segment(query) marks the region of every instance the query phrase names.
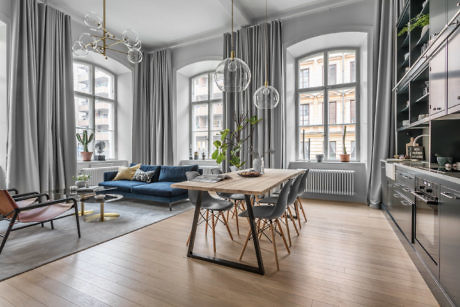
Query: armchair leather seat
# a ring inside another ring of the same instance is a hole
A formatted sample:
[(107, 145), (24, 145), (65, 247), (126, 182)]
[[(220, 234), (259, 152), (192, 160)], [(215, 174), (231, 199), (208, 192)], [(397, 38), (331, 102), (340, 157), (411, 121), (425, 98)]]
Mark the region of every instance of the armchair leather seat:
[(46, 207), (38, 208), (20, 212), (18, 216), (19, 222), (25, 223), (36, 222), (40, 222), (53, 219), (64, 213), (72, 208), (73, 203), (61, 203), (53, 205)]

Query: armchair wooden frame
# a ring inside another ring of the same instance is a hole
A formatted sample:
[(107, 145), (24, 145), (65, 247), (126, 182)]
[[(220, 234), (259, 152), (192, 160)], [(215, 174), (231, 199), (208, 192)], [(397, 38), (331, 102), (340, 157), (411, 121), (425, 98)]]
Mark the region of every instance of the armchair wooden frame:
[[(81, 238), (80, 226), (79, 221), (77, 201), (73, 198), (65, 198), (57, 200), (48, 200), (50, 199), (49, 195), (45, 193), (33, 192), (29, 193), (14, 195), (12, 198), (15, 202), (18, 201), (31, 199), (36, 197), (38, 202), (26, 207), (17, 207), (13, 210), (5, 215), (0, 215), (0, 220), (9, 220), (9, 225), (5, 234), (0, 234), (0, 238), (1, 236), (3, 238), (0, 246), (0, 255), (11, 232), (19, 230), (38, 225), (42, 225), (50, 221), (52, 229), (54, 229), (53, 221), (67, 217), (72, 216), (76, 217), (77, 230), (78, 234), (78, 238)], [(20, 213), (35, 209), (43, 208), (63, 203), (69, 203), (69, 201), (73, 203), (69, 210), (73, 208), (75, 212), (70, 214), (62, 215), (41, 221), (34, 222), (28, 223), (24, 226), (14, 227), (15, 223), (20, 221), (18, 220)], [(40, 202), (43, 197), (47, 198), (45, 202)]]

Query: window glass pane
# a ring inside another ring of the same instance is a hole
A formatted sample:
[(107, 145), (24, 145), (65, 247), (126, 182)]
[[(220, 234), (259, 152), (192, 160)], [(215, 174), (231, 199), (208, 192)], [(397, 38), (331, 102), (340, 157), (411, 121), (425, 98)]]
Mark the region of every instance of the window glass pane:
[(106, 159), (111, 159), (115, 158), (114, 137), (114, 133), (113, 131), (105, 130), (98, 130), (95, 134), (95, 143), (94, 141), (95, 147), (96, 155), (99, 155), (98, 149), (96, 149), (98, 144), (102, 146), (102, 151), (100, 154), (105, 156)]
[(328, 113), (329, 124), (337, 124), (352, 123), (356, 123), (356, 106), (355, 87), (351, 87), (349, 88), (343, 88), (339, 89), (329, 90), (328, 94), (329, 104), (328, 103), (329, 108)]
[(200, 160), (202, 157), (202, 153), (204, 152), (207, 157), (208, 149), (208, 131), (201, 131), (199, 132), (192, 132), (192, 148), (193, 152), (198, 151)]
[(101, 100), (96, 100), (95, 107), (95, 120), (96, 130), (100, 130), (104, 131), (109, 130), (114, 130), (114, 116), (113, 103), (108, 102)]
[(192, 100), (193, 102), (198, 101), (208, 100), (208, 74), (203, 74), (192, 79)]
[(215, 130), (222, 130), (223, 128), (223, 103), (221, 102), (219, 103), (212, 103), (211, 105), (212, 119), (212, 129)]
[(335, 160), (337, 159), (336, 152), (336, 141), (329, 141), (328, 147), (329, 157), (330, 160)]
[(90, 74), (91, 76), (90, 70), (90, 66), (85, 64), (78, 63), (74, 63), (73, 65), (74, 81), (74, 90), (77, 91), (87, 93), (91, 93), (91, 87)]
[(340, 50), (336, 51), (328, 52), (328, 85), (333, 85), (354, 82), (356, 81), (356, 68), (355, 63), (356, 59), (356, 55), (354, 50)]
[[(303, 93), (299, 95), (299, 124), (310, 125), (323, 125), (323, 115), (324, 91), (316, 91), (314, 92)], [(308, 112), (308, 116), (304, 115)]]
[(315, 160), (317, 154), (324, 154), (324, 126), (308, 126), (306, 127), (301, 127), (299, 130), (299, 159), (304, 160)]
[(196, 104), (192, 106), (192, 131), (208, 131), (208, 104)]
[(298, 88), (305, 88), (323, 86), (324, 53), (319, 53), (314, 55), (304, 58), (299, 61), (298, 84)]
[[(329, 159), (337, 159), (339, 154), (343, 154), (343, 137), (344, 125), (330, 125), (328, 133), (329, 145)], [(347, 125), (347, 131), (345, 139), (345, 143), (346, 149), (348, 154), (351, 154), (351, 159), (356, 159), (356, 124)], [(334, 142), (336, 147), (335, 148), (335, 153), (331, 153), (331, 143)]]
[(98, 96), (113, 99), (114, 97), (114, 77), (112, 74), (108, 73), (105, 71), (96, 67), (95, 70), (95, 95)]
[(212, 90), (212, 95), (211, 99), (222, 99), (222, 92), (217, 86), (216, 82), (212, 79), (212, 75), (209, 77), (211, 78)]
[(88, 129), (90, 128), (91, 119), (90, 110), (90, 106), (89, 99), (85, 97), (77, 96), (75, 96), (75, 117), (76, 126), (77, 128)]

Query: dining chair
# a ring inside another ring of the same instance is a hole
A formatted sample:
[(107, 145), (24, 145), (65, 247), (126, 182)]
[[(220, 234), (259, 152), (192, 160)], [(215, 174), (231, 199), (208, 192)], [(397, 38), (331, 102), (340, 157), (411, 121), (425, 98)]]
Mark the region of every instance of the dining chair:
[[(287, 208), (288, 197), (291, 187), (291, 179), (283, 186), (275, 205), (269, 205), (253, 206), (253, 215), (257, 223), (257, 236), (265, 235), (268, 239), (268, 237), (265, 233), (266, 230), (270, 229), (271, 235), (271, 240), (274, 250), (276, 267), (279, 271), (279, 264), (275, 236), (275, 232), (279, 234), (283, 240), (286, 249), (289, 255), (290, 251), (279, 219), (283, 216)], [(240, 255), (239, 260), (241, 261), (247, 246), (249, 240), (252, 236), (252, 232), (250, 228)], [(248, 211), (246, 210), (239, 215), (248, 218)], [(269, 225), (260, 227), (261, 221), (265, 221), (264, 225)]]
[[(239, 215), (238, 211), (240, 210), (241, 212), (245, 210), (245, 195), (243, 194), (227, 193), (218, 192), (217, 195), (222, 198), (231, 201), (234, 205), (232, 210), (227, 211), (227, 220), (229, 220), (229, 215), (231, 211), (232, 215), (231, 218), (235, 217), (236, 221), (237, 232), (238, 236), (240, 235), (238, 214)], [(212, 175), (218, 175), (223, 173), (221, 169), (216, 168), (211, 170)]]
[[(296, 225), (290, 206), (292, 205), (296, 206), (293, 208), (297, 209), (296, 204), (299, 189), (303, 178), (303, 174), (296, 176), (293, 182), (287, 199), (287, 205), (286, 210), (284, 214), (284, 222), (286, 226), (289, 243), (289, 246), (292, 246), (292, 242), (290, 232), (289, 224), (289, 220), (291, 221), (298, 236), (299, 236), (299, 231)], [(260, 199), (258, 203), (267, 204), (276, 204), (278, 200), (279, 196), (271, 196), (273, 197), (268, 197)]]
[[(302, 196), (306, 189), (307, 178), (309, 173), (309, 169), (308, 168), (302, 176), (302, 180), (301, 180), (297, 195), (296, 202), (297, 200), (297, 209), (300, 209), (301, 210), (304, 217), (306, 223), (308, 221), (302, 204), (301, 199)], [(298, 221), (300, 221), (299, 211), (298, 213), (297, 211)]]
[[(76, 200), (72, 198), (68, 198), (50, 201), (48, 194), (41, 194), (33, 193), (25, 196), (14, 198), (11, 196), (7, 190), (0, 190), (0, 216), (1, 218), (9, 221), (9, 225), (5, 234), (1, 235), (3, 239), (0, 246), (0, 255), (11, 232), (23, 229), (29, 227), (42, 224), (48, 222), (52, 223), (51, 224), (54, 230), (53, 220), (75, 215), (77, 227), (78, 237), (81, 238), (78, 214), (78, 209)], [(41, 203), (40, 197), (46, 195), (47, 201)], [(73, 208), (74, 214), (62, 215)], [(25, 223), (25, 226), (14, 227), (17, 223)]]
[[(189, 198), (192, 204), (196, 206), (198, 201), (199, 193), (201, 193), (201, 209), (206, 211), (205, 215), (200, 211), (201, 220), (197, 223), (200, 224), (205, 222), (205, 235), (207, 235), (207, 232), (210, 223), (210, 226), (212, 231), (213, 239), (213, 248), (215, 254), (216, 252), (216, 243), (215, 232), (216, 226), (218, 221), (221, 221), (226, 227), (228, 234), (233, 242), (233, 237), (226, 218), (224, 212), (229, 210), (233, 207), (233, 203), (229, 201), (212, 197), (207, 191), (201, 191), (189, 190), (188, 192)], [(192, 181), (196, 177), (200, 175), (199, 172), (194, 171), (190, 171), (185, 173), (188, 181)], [(191, 233), (190, 233), (186, 244), (188, 245), (190, 241), (191, 237)], [(209, 215), (211, 215), (211, 224), (209, 219)], [(217, 211), (217, 215), (215, 214)]]

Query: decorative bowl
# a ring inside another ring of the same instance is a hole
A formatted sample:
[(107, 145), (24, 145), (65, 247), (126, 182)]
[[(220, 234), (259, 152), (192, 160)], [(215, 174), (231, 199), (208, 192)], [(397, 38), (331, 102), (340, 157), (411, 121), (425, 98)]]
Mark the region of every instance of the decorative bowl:
[(250, 170), (245, 170), (237, 172), (238, 175), (242, 177), (258, 177), (262, 175), (261, 173), (256, 171), (252, 169), (248, 169)]

